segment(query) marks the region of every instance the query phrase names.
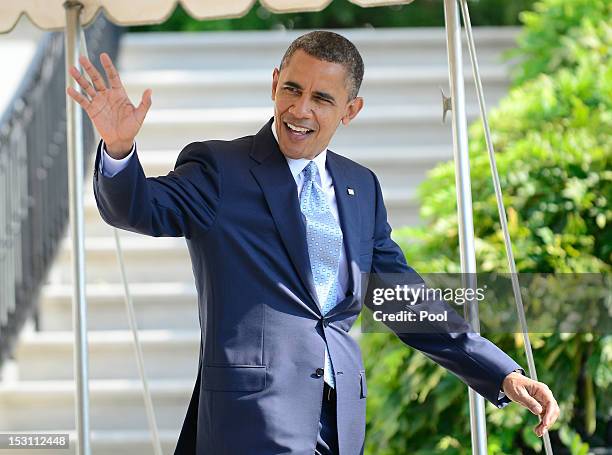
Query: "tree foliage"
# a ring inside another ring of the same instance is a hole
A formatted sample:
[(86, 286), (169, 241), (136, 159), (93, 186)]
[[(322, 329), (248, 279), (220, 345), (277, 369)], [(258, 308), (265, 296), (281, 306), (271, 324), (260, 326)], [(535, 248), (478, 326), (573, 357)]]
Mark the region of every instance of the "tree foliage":
[[(346, 0), (333, 0), (324, 10), (317, 12), (274, 14), (258, 3), (244, 17), (204, 21), (200, 21), (192, 17), (179, 5), (167, 21), (158, 25), (132, 27), (130, 31), (180, 31), (300, 29), (383, 27), (444, 26), (443, 0), (420, 0), (410, 4), (363, 8)], [(518, 13), (533, 5), (534, 0), (515, 0), (511, 2), (503, 0), (480, 0), (470, 3), (471, 18), (474, 25), (486, 26), (499, 25), (518, 25)]]

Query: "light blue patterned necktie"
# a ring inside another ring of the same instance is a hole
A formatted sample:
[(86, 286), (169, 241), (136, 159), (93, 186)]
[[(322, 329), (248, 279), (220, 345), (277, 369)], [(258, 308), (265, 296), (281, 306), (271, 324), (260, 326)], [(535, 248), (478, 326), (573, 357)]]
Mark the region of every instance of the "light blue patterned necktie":
[[(337, 304), (337, 280), (342, 242), (342, 232), (330, 208), (324, 192), (316, 180), (319, 171), (314, 161), (310, 161), (303, 171), (304, 181), (300, 195), (300, 208), (305, 217), (308, 249), (314, 283), (323, 316)], [(334, 388), (335, 383), (330, 356), (326, 346), (325, 352), (324, 381)]]

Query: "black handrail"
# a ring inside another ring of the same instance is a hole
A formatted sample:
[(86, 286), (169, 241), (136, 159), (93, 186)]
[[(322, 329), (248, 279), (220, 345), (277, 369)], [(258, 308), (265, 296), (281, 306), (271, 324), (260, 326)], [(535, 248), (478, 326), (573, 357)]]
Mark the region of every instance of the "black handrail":
[[(7, 109), (0, 117), (0, 365), (11, 355), (19, 332), (28, 318), (34, 316), (36, 322), (37, 302), (48, 271), (57, 253), (68, 224), (68, 172), (66, 134), (64, 32), (50, 32), (43, 35), (25, 76)], [(106, 20), (103, 14), (84, 30), (91, 60), (98, 66), (97, 59), (91, 58), (105, 51), (115, 60), (123, 29)], [(84, 166), (88, 166), (89, 158), (94, 150), (94, 129), (87, 116), (83, 114), (84, 150)]]

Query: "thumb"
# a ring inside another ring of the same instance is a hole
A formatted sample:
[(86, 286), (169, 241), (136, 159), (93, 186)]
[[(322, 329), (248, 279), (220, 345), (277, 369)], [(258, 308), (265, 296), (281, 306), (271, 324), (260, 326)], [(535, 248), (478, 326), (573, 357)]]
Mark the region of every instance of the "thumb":
[(148, 111), (152, 104), (152, 97), (151, 99), (152, 90), (148, 88), (144, 92), (140, 103), (136, 109), (137, 116), (141, 123), (144, 119)]

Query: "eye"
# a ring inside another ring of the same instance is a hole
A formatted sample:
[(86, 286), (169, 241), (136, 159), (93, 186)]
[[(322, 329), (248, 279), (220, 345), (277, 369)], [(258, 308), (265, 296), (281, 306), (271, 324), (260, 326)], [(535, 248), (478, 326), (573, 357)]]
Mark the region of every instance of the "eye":
[(285, 90), (291, 93), (296, 93), (299, 91), (294, 87), (287, 86), (283, 88), (285, 89), (283, 90)]
[(331, 103), (330, 100), (327, 99), (322, 97), (316, 97), (316, 98), (319, 102), (330, 103)]

